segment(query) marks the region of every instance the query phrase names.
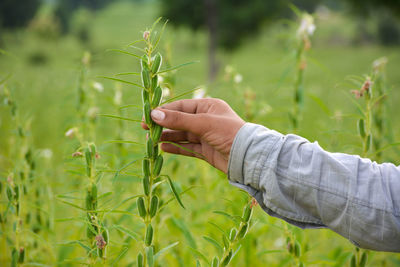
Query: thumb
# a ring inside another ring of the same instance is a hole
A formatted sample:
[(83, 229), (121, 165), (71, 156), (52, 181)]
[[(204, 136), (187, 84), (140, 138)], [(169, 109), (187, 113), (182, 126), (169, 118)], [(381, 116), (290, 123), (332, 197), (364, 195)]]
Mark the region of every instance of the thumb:
[(151, 115), (154, 122), (166, 128), (174, 130), (179, 130), (191, 132), (197, 135), (202, 135), (208, 128), (209, 123), (205, 117), (205, 114), (193, 114), (177, 111), (165, 109), (159, 109), (152, 110)]

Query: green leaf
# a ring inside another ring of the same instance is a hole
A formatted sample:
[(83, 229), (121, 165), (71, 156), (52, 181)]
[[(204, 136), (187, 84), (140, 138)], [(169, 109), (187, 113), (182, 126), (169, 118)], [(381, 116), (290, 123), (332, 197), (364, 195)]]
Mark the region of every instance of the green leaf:
[(170, 220), (176, 228), (180, 230), (184, 236), (188, 243), (190, 248), (197, 248), (197, 245), (195, 240), (193, 236), (190, 231), (190, 230), (182, 220), (174, 218), (171, 218)]
[(162, 256), (165, 252), (174, 247), (178, 245), (179, 243), (180, 242), (175, 242), (160, 250), (154, 255), (154, 260), (157, 260), (157, 258)]
[(121, 172), (128, 167), (139, 160), (141, 160), (141, 157), (140, 159), (136, 159), (128, 163), (119, 169), (115, 174), (113, 178), (112, 182), (114, 185), (114, 183)]
[(207, 236), (203, 236), (203, 238), (214, 246), (216, 247), (220, 254), (221, 253), (223, 252), (223, 248), (216, 240), (212, 238)]
[[(158, 37), (155, 43), (154, 44), (154, 49), (156, 49), (156, 47), (157, 47), (160, 40), (161, 39), (164, 32), (166, 26), (168, 22), (168, 20), (166, 20), (159, 34), (158, 33)], [(161, 20), (161, 17), (160, 18)]]
[(125, 46), (128, 47), (140, 42), (144, 42), (144, 40), (142, 39), (138, 40), (132, 42)]
[(167, 179), (171, 190), (174, 196), (180, 205), (181, 207), (185, 209), (185, 207), (182, 202), (178, 193), (173, 182), (172, 181), (169, 176), (166, 176)]
[(111, 264), (113, 266), (119, 262), (126, 253), (128, 251), (128, 247), (124, 247), (122, 250), (114, 260)]
[(85, 211), (87, 210), (75, 204), (65, 201), (61, 199), (58, 199), (59, 201), (63, 203), (73, 207), (81, 210)]
[(207, 258), (203, 253), (196, 249), (191, 247), (189, 247), (189, 248), (193, 254), (197, 255), (196, 256), (200, 258), (209, 265), (210, 265), (210, 263)]
[(112, 225), (111, 228), (114, 228), (123, 233), (127, 235), (133, 239), (137, 241), (140, 239), (139, 235), (136, 233), (122, 226), (118, 225)]
[(239, 223), (241, 218), (242, 217), (238, 216), (231, 215), (223, 211), (213, 211), (213, 213), (217, 214), (222, 215), (231, 220), (235, 223)]
[(119, 82), (135, 86), (141, 88), (145, 88), (142, 85), (132, 82), (116, 78), (103, 76), (98, 76), (98, 78), (101, 78), (110, 80)]
[(332, 112), (331, 111), (328, 107), (322, 100), (322, 99), (315, 95), (310, 93), (306, 94), (324, 111), (328, 116), (332, 116)]
[(98, 114), (98, 116), (111, 118), (123, 120), (135, 122), (141, 122), (143, 121), (139, 120), (128, 118), (118, 116), (109, 114)]
[(181, 97), (189, 94), (197, 90), (199, 90), (203, 87), (197, 87), (193, 89), (185, 92), (174, 97), (170, 98), (167, 100), (161, 103), (160, 106), (167, 103), (172, 102)]
[(157, 74), (159, 74), (175, 70), (185, 66), (189, 65), (200, 62), (198, 61), (191, 61), (193, 62), (189, 62), (185, 63), (175, 66), (172, 67), (164, 70), (162, 70), (156, 73)]
[(130, 105), (125, 105), (118, 108), (121, 109), (119, 110), (128, 108), (133, 107), (138, 109), (142, 109), (142, 107), (138, 105), (132, 104), (128, 104)]
[(206, 158), (201, 154), (196, 152), (181, 145), (180, 145), (177, 143), (169, 141), (162, 141), (158, 143), (165, 143), (173, 145), (181, 149), (194, 154), (198, 156), (199, 158), (204, 159)]
[(115, 76), (130, 75), (140, 75), (140, 73), (138, 72), (124, 72), (126, 73), (121, 73), (115, 74)]
[(126, 140), (111, 140), (109, 141), (104, 142), (107, 143), (112, 143), (127, 144), (132, 144), (139, 145), (143, 145), (143, 144), (138, 142)]
[(115, 52), (119, 52), (120, 53), (129, 55), (140, 59), (141, 58), (140, 56), (130, 52), (124, 50), (116, 49), (108, 49), (107, 51)]

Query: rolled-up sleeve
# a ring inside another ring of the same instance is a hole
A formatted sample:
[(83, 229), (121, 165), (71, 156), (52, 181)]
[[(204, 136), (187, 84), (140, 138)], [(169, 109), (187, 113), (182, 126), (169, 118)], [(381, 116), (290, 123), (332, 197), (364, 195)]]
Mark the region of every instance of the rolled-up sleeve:
[(327, 227), (348, 239), (358, 246), (369, 249), (387, 251), (400, 252), (400, 168), (390, 163), (379, 164), (355, 155), (327, 152), (320, 147), (317, 142), (312, 143), (301, 137), (291, 134), (285, 135), (256, 124), (246, 123), (238, 132), (233, 143), (229, 160), (228, 175), (231, 184), (245, 190), (256, 198), (261, 207), (269, 214), (302, 228), (310, 228)]

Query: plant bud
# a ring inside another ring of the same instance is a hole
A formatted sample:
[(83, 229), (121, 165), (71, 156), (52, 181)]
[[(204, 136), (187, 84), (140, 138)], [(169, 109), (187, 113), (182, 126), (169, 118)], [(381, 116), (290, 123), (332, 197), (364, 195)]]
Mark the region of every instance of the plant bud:
[(229, 263), (232, 257), (233, 253), (232, 254), (232, 249), (230, 249), (229, 252), (222, 261), (221, 264), (221, 266), (227, 266)]
[(144, 176), (143, 181), (143, 189), (146, 196), (148, 196), (150, 192), (149, 176)]
[(219, 265), (219, 260), (217, 256), (215, 256), (212, 261), (211, 266), (212, 267), (218, 267)]
[(153, 236), (153, 228), (151, 224), (150, 223), (147, 227), (145, 237), (145, 242), (146, 246), (150, 246), (152, 244)]
[(242, 225), (239, 231), (238, 235), (239, 239), (240, 239), (244, 238), (247, 232), (248, 228), (248, 224), (246, 223)]
[(160, 86), (157, 86), (154, 91), (152, 102), (152, 107), (155, 108), (159, 106), (162, 96), (162, 90)]
[(144, 68), (143, 67), (141, 74), (142, 81), (144, 88), (149, 89), (151, 85), (150, 79), (150, 75), (148, 69)]
[(249, 203), (244, 209), (242, 219), (242, 221), (247, 223), (250, 220), (252, 213), (251, 203)]
[(150, 174), (150, 163), (148, 159), (143, 159), (142, 164), (143, 175), (146, 177), (147, 175), (147, 178)]
[(148, 40), (150, 36), (150, 32), (149, 31), (145, 31), (143, 34), (143, 39), (147, 41)]
[(230, 232), (229, 238), (232, 243), (234, 240), (235, 240), (237, 232), (236, 228), (232, 228)]
[(146, 89), (142, 89), (142, 101), (143, 105), (147, 102), (149, 102), (150, 101), (149, 96), (149, 94), (147, 90)]
[(146, 145), (146, 150), (147, 156), (148, 158), (152, 158), (153, 154), (153, 142), (151, 138), (148, 138)]
[(157, 176), (159, 175), (163, 164), (163, 157), (160, 155), (159, 154), (155, 162), (153, 172), (154, 175)]
[(154, 252), (153, 247), (147, 247), (145, 248), (147, 261), (149, 267), (153, 267), (154, 263)]
[(153, 92), (154, 94), (154, 91), (158, 85), (158, 75), (154, 75), (151, 80), (151, 87), (150, 92)]
[(140, 251), (137, 257), (137, 266), (140, 267), (144, 267), (144, 260), (143, 255)]
[(365, 252), (363, 252), (361, 258), (359, 265), (359, 267), (365, 267), (367, 260), (367, 253)]
[(228, 249), (230, 245), (230, 243), (228, 239), (224, 233), (222, 236), (222, 238), (225, 250), (226, 249)]
[(152, 138), (152, 140), (156, 143), (158, 143), (160, 139), (162, 133), (163, 127), (157, 124), (156, 124), (153, 129)]
[(150, 208), (149, 213), (151, 218), (152, 218), (156, 215), (158, 207), (158, 203), (159, 201), (158, 197), (154, 195), (151, 200), (150, 204)]
[(365, 130), (365, 124), (363, 119), (359, 119), (358, 124), (358, 129), (359, 135), (363, 138), (365, 138), (366, 135)]
[(142, 69), (148, 69), (149, 71), (149, 64), (148, 66), (149, 59), (147, 55), (146, 54), (142, 56), (141, 61), (141, 65)]
[(144, 199), (143, 197), (139, 197), (137, 201), (137, 205), (139, 214), (143, 219), (146, 217), (147, 212), (146, 212)]
[(145, 123), (149, 126), (150, 126), (152, 122), (151, 117), (151, 110), (150, 105), (148, 101), (146, 101), (143, 108), (143, 111), (145, 119)]
[(301, 253), (301, 248), (299, 242), (296, 241), (295, 243), (294, 250), (294, 254), (296, 257), (300, 257)]
[(162, 57), (160, 53), (158, 53), (154, 56), (151, 68), (152, 73), (155, 74), (158, 72), (162, 63)]
[(18, 263), (23, 263), (24, 261), (25, 254), (25, 250), (22, 246), (19, 250), (19, 254)]

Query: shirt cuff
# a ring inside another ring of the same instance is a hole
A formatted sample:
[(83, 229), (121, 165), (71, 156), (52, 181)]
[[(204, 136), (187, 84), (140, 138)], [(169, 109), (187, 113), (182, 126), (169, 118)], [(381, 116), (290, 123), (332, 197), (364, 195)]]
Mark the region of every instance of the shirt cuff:
[(228, 163), (228, 178), (231, 182), (246, 185), (248, 185), (257, 190), (259, 189), (260, 176), (263, 168), (266, 163), (271, 152), (278, 143), (283, 139), (283, 135), (277, 132), (260, 125), (251, 123), (247, 123), (242, 126), (236, 135), (232, 146)]

